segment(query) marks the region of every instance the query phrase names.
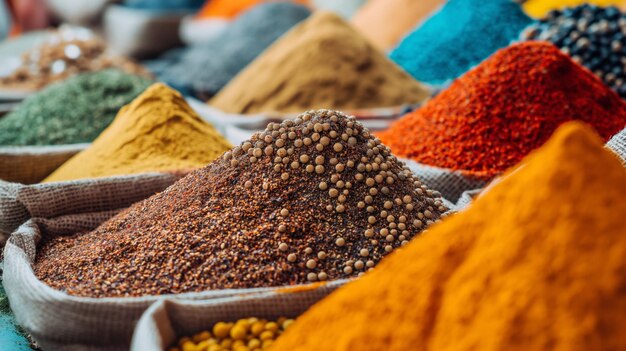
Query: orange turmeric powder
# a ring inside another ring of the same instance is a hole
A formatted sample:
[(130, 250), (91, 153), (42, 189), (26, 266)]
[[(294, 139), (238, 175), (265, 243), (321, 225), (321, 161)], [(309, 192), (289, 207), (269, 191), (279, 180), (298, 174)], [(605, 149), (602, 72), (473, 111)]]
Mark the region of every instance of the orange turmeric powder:
[[(211, 0), (207, 2), (195, 17), (199, 19), (218, 18), (223, 18), (230, 19), (251, 8), (262, 3), (266, 2), (266, 0)], [(294, 0), (293, 2), (304, 5), (308, 4), (308, 0)]]
[(586, 126), (577, 121), (562, 126), (545, 145), (527, 157), (518, 168), (509, 171), (501, 181), (483, 194), (469, 209), (449, 218), (386, 259), (362, 278), (343, 287), (310, 309), (275, 343), (271, 351), (334, 350), (381, 350), (392, 351), (421, 350), (444, 351), (479, 350), (483, 351), (612, 350), (626, 350), (626, 274), (626, 227), (622, 218), (626, 212), (626, 172), (614, 154), (604, 149), (601, 139)]

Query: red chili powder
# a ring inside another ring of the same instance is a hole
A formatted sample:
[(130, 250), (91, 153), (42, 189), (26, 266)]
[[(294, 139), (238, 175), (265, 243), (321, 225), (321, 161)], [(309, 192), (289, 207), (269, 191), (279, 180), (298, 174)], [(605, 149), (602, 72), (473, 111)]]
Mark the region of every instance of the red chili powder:
[(527, 42), (504, 48), (457, 80), (448, 88), (421, 108), (405, 116), (378, 136), (395, 154), (429, 165), (462, 171), (480, 178), (491, 178), (517, 163), (532, 150), (542, 145), (559, 125), (570, 120), (581, 120), (593, 126), (605, 141), (626, 126), (626, 103), (589, 71), (575, 63), (551, 44), (542, 42)]

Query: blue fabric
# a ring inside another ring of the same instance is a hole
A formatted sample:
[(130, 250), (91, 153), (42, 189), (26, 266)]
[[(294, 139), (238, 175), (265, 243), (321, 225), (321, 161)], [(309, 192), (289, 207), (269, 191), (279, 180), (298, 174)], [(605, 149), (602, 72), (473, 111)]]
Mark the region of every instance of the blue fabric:
[(0, 283), (0, 350), (23, 351), (31, 351), (30, 344), (26, 338), (18, 331), (14, 317), (9, 309), (8, 300), (1, 282)]
[(390, 58), (418, 80), (433, 85), (443, 85), (460, 76), (474, 66), (481, 62), (499, 49), (507, 46), (513, 41), (517, 40), (522, 31), (533, 22), (523, 11), (519, 5), (509, 0), (449, 0), (443, 8), (409, 34), (390, 54)]

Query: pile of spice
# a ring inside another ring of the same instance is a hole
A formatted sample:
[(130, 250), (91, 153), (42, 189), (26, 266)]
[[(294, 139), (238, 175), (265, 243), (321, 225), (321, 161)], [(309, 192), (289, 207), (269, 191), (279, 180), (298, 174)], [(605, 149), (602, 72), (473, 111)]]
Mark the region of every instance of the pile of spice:
[(251, 317), (252, 318), (240, 319), (234, 323), (230, 322), (218, 322), (209, 330), (202, 331), (190, 337), (183, 337), (178, 340), (177, 345), (169, 348), (168, 351), (181, 351), (194, 350), (227, 351), (231, 350), (238, 351), (243, 351), (264, 350), (269, 348), (274, 342), (294, 321), (284, 317), (277, 320), (273, 321)]
[(116, 68), (134, 74), (149, 76), (146, 70), (129, 59), (111, 55), (106, 52), (106, 45), (103, 40), (84, 31), (65, 27), (60, 29), (49, 37), (46, 42), (22, 55), (22, 65), (9, 75), (0, 79), (0, 85), (3, 89), (26, 90), (38, 90), (53, 82), (62, 80), (77, 73), (98, 71), (109, 68)]
[(581, 123), (572, 123), (559, 130), (547, 144), (527, 159), (523, 165), (477, 199), (471, 207), (447, 220), (386, 259), (372, 272), (340, 289), (313, 307), (296, 321), (274, 345), (274, 351), (337, 350), (454, 350), (459, 351), (482, 350), (620, 350), (626, 348), (626, 317), (623, 312), (626, 307), (626, 276), (622, 273), (626, 263), (626, 228), (623, 224), (623, 216), (626, 211), (626, 172), (612, 154), (604, 149), (601, 139)]
[(463, 171), (482, 178), (491, 178), (517, 163), (532, 150), (542, 145), (560, 124), (572, 120), (580, 120), (591, 124), (606, 141), (626, 125), (626, 103), (590, 72), (575, 63), (551, 44), (542, 42), (526, 42), (503, 49), (456, 81), (423, 107), (405, 116), (379, 136), (397, 154), (427, 165)]
[(330, 110), (309, 111), (292, 120), (272, 124), (203, 169), (193, 172), (161, 193), (134, 205), (91, 232), (45, 239), (39, 248), (35, 264), (36, 275), (49, 286), (72, 295), (96, 297), (136, 296), (205, 291), (217, 289), (281, 286), (354, 277), (374, 267), (382, 257), (410, 240), (447, 211), (438, 192), (429, 189), (375, 137), (355, 119)]
[(519, 38), (521, 32), (531, 23), (531, 19), (524, 13), (519, 5), (509, 0), (448, 0), (444, 7), (406, 37), (402, 41), (390, 54), (390, 58), (401, 66), (419, 81), (434, 85), (443, 85), (458, 77), (474, 66), (481, 62), (499, 49), (505, 47), (515, 40)]
[(129, 105), (122, 108), (113, 122), (87, 149), (74, 156), (43, 181), (47, 182), (141, 173), (155, 171), (168, 171), (189, 170), (203, 167), (232, 147), (211, 125), (200, 118), (179, 93), (161, 83), (157, 83), (150, 87)]
[(428, 16), (439, 7), (445, 3), (445, 0), (369, 0), (354, 16), (351, 20), (351, 24), (369, 40), (375, 45), (383, 50), (389, 50), (395, 47), (403, 37), (418, 25), (422, 20)]
[(229, 113), (295, 112), (316, 108), (353, 109), (386, 107), (423, 102), (429, 95), (425, 88), (389, 60), (340, 17), (331, 13), (321, 11), (314, 14), (282, 37), (237, 76), (209, 103), (214, 106)]
[(214, 38), (207, 42), (190, 47), (181, 55), (177, 55), (175, 60), (159, 74), (159, 78), (176, 88), (203, 98), (210, 98), (220, 90), (235, 76), (284, 33), (309, 16), (310, 11), (303, 6), (286, 2), (259, 5), (243, 14), (223, 30)]
[(527, 29), (523, 35), (523, 39), (549, 41), (571, 56), (574, 61), (587, 67), (603, 80), (606, 84), (619, 93), (621, 97), (626, 98), (626, 44), (626, 14), (621, 12), (617, 7), (610, 7), (604, 8), (586, 4), (575, 8), (567, 8), (562, 11), (553, 11), (546, 17)]
[(120, 108), (131, 101), (149, 86), (150, 81), (142, 77), (115, 70), (105, 70), (93, 73), (85, 73), (51, 85), (24, 100), (15, 110), (0, 119), (0, 145), (55, 145), (92, 142), (111, 122)]
[(531, 16), (537, 18), (542, 18), (554, 10), (561, 10), (567, 7), (573, 7), (585, 4), (590, 4), (600, 6), (617, 6), (625, 4), (623, 0), (517, 0), (517, 2), (523, 3), (525, 12)]

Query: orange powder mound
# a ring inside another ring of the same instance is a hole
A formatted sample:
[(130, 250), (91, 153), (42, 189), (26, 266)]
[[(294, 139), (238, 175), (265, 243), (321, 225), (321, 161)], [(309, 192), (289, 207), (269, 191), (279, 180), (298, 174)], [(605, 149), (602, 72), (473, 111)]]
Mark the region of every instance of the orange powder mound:
[[(267, 0), (208, 0), (201, 10), (197, 13), (196, 18), (200, 19), (215, 18), (213, 17), (232, 19), (244, 11), (262, 3), (267, 2)], [(308, 3), (308, 0), (293, 0), (293, 2), (305, 5)]]
[(547, 144), (527, 158), (522, 165), (485, 193), (468, 209), (444, 221), (387, 258), (361, 279), (348, 284), (314, 306), (297, 320), (274, 344), (270, 351), (356, 350), (363, 351), (525, 351), (626, 350), (626, 274), (626, 228), (623, 217), (626, 212), (626, 172), (613, 154), (603, 148), (602, 140), (581, 122), (572, 122), (559, 129)]
[(430, 14), (445, 3), (445, 0), (370, 0), (356, 13), (351, 22), (362, 34), (378, 47), (384, 50), (388, 50), (396, 46), (398, 42), (424, 19)]

